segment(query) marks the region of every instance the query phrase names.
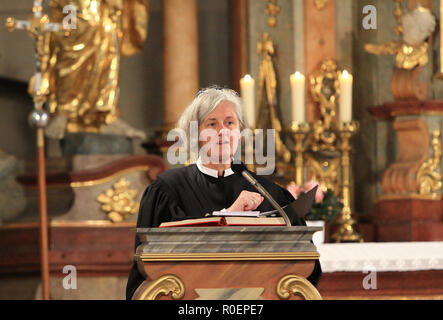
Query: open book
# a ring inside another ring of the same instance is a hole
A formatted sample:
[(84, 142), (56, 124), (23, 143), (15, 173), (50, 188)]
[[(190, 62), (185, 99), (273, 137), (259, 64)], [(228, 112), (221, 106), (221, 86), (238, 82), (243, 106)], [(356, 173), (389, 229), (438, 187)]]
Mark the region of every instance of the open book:
[(211, 216), (227, 216), (246, 217), (263, 217), (272, 215), (277, 213), (277, 210), (276, 210), (264, 212), (256, 211), (214, 211)]
[[(300, 194), (299, 198), (295, 201), (283, 207), (282, 208), (290, 218), (291, 222), (297, 217), (304, 218), (310, 211), (312, 207), (313, 203), (315, 199), (315, 195), (318, 187), (318, 185), (306, 193)], [(237, 212), (229, 211), (214, 211), (211, 216), (222, 216), (226, 217), (230, 216), (237, 217), (260, 217), (279, 216), (279, 213), (276, 209), (271, 211), (262, 212), (258, 211), (235, 211)]]
[(209, 217), (183, 220), (179, 221), (167, 222), (160, 224), (159, 228), (174, 227), (186, 227), (209, 226), (286, 226), (285, 220), (281, 217), (233, 217), (229, 216), (224, 217), (221, 216), (217, 217)]

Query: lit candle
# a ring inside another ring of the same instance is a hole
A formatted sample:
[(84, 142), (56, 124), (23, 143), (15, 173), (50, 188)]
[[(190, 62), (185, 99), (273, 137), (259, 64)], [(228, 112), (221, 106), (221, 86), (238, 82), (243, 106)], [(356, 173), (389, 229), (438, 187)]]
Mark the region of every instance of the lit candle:
[(306, 122), (305, 107), (305, 76), (299, 72), (295, 72), (297, 73), (290, 75), (291, 88), (292, 98), (292, 118), (293, 122), (297, 124), (301, 124)]
[(255, 114), (255, 81), (249, 74), (240, 80), (241, 97), (242, 97), (248, 123), (251, 128), (255, 128), (256, 123)]
[(347, 123), (352, 121), (352, 100), (353, 80), (353, 76), (344, 70), (340, 77), (340, 86), (339, 115), (339, 119), (341, 123)]

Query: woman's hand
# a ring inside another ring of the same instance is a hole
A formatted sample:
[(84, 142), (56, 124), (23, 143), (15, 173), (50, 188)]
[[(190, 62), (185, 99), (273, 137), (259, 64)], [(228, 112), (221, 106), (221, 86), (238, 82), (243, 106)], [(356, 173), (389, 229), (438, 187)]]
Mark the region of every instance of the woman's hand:
[(227, 211), (250, 211), (254, 210), (263, 202), (264, 198), (258, 193), (246, 191), (242, 191), (239, 196), (236, 200)]

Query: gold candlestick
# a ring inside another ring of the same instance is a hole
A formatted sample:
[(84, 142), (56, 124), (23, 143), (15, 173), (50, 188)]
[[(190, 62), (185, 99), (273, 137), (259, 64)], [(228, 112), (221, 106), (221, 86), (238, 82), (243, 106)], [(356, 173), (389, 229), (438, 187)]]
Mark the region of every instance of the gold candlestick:
[(336, 222), (339, 226), (337, 231), (332, 236), (332, 240), (335, 242), (363, 242), (362, 237), (352, 228), (356, 221), (352, 218), (350, 198), (350, 150), (351, 152), (350, 139), (352, 136), (358, 129), (358, 122), (355, 121), (347, 123), (340, 123), (339, 128), (339, 133), (341, 142), (339, 147), (341, 152), (342, 189), (343, 203), (344, 206)]
[(244, 140), (244, 153), (243, 155), (244, 161), (243, 161), (246, 165), (247, 169), (255, 173), (257, 168), (256, 164), (255, 151), (256, 145), (255, 128), (251, 127), (250, 129), (251, 131), (251, 135), (247, 135), (243, 138)]
[(290, 131), (291, 135), (295, 144), (295, 181), (297, 185), (301, 186), (303, 183), (303, 154), (305, 150), (304, 142), (310, 130), (309, 125), (305, 123), (301, 124), (293, 123)]

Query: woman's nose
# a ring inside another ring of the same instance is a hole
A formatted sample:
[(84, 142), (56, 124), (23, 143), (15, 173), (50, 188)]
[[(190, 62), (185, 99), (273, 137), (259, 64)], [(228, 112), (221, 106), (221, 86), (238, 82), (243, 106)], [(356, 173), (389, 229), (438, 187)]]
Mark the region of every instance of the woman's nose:
[(230, 130), (226, 127), (223, 125), (222, 124), (218, 131), (218, 135), (221, 136), (225, 136), (230, 135)]

